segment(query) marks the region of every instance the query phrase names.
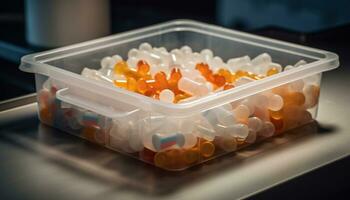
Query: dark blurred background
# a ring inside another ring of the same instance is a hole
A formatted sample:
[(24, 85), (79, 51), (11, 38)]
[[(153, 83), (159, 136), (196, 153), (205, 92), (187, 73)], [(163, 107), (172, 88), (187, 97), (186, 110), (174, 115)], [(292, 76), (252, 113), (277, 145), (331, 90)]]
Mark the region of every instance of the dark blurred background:
[[(174, 19), (184, 18), (193, 19), (247, 32), (328, 50), (339, 54), (342, 66), (347, 68), (348, 59), (347, 54), (349, 49), (350, 21), (350, 1), (344, 0), (325, 1), (313, 0), (250, 0), (184, 1), (180, 0), (174, 1), (154, 0), (150, 1), (122, 0), (114, 1), (110, 0), (110, 16), (111, 34), (134, 29)], [(28, 44), (26, 37), (26, 28), (25, 1), (21, 0), (4, 1), (0, 7), (0, 64), (1, 68), (0, 79), (0, 101), (35, 92), (34, 79), (33, 75), (21, 72), (18, 68), (22, 56), (31, 53), (48, 49), (49, 47)], [(348, 170), (350, 166), (349, 161), (343, 160), (314, 172), (257, 195), (254, 198), (315, 198), (333, 197), (346, 194), (349, 187), (346, 181), (345, 177), (349, 178)]]

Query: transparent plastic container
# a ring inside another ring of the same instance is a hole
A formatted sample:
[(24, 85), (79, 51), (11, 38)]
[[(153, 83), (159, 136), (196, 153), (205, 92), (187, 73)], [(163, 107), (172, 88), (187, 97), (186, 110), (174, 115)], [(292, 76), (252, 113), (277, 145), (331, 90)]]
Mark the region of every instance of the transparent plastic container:
[[(75, 135), (167, 170), (181, 170), (231, 152), (236, 151), (244, 147), (310, 122), (316, 118), (322, 72), (336, 68), (339, 64), (337, 55), (333, 53), (231, 30), (208, 24), (186, 20), (177, 20), (161, 24), (56, 49), (24, 56), (21, 63), (20, 69), (27, 72), (35, 73), (39, 113), (40, 120), (44, 123)], [(295, 63), (301, 59), (305, 60), (308, 64), (230, 89), (180, 104), (167, 103), (119, 88), (92, 81), (80, 75), (84, 67), (99, 69), (102, 57), (118, 54), (125, 58), (130, 48), (136, 48), (143, 42), (168, 49), (179, 48), (185, 44), (197, 51), (207, 48), (225, 60), (230, 58), (248, 55), (254, 57), (262, 53), (269, 53), (274, 61), (284, 66)], [(227, 105), (235, 106), (244, 104), (255, 110), (249, 114), (249, 118), (259, 117), (260, 121), (252, 120), (232, 125), (223, 123)], [(272, 111), (266, 108), (268, 94), (277, 94), (284, 98), (285, 104), (280, 111)], [(248, 136), (242, 139), (239, 126), (249, 126)], [(154, 134), (162, 134), (164, 140), (160, 141)]]

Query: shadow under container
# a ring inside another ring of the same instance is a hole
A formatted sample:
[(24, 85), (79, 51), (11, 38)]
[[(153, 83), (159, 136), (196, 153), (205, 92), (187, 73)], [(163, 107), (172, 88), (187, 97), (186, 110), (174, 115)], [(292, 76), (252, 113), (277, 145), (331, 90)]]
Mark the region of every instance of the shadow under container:
[[(35, 73), (39, 114), (40, 120), (44, 123), (67, 132), (167, 170), (182, 170), (189, 167), (237, 150), (254, 143), (276, 135), (281, 135), (286, 131), (310, 122), (316, 118), (320, 91), (321, 73), (336, 68), (339, 64), (337, 55), (330, 52), (279, 41), (189, 20), (177, 20), (78, 44), (24, 56), (21, 63), (20, 69), (27, 72)], [(268, 53), (276, 63), (286, 66), (304, 59), (308, 64), (233, 88), (180, 104), (167, 103), (119, 88), (90, 80), (80, 75), (84, 67), (99, 69), (101, 59), (106, 56), (118, 54), (125, 58), (130, 48), (137, 48), (142, 42), (148, 42), (153, 46), (171, 49), (189, 45), (195, 52), (207, 48), (225, 60), (246, 55), (254, 57), (262, 53)], [(277, 111), (269, 106), (276, 97), (283, 100), (283, 107)], [(241, 108), (239, 120), (232, 120), (231, 114), (237, 112)], [(248, 106), (249, 112), (243, 112)]]

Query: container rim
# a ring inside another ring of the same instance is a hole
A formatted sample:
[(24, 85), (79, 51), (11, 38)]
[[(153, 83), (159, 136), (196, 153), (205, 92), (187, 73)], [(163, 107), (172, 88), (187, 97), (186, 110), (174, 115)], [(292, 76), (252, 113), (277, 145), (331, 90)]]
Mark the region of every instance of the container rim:
[[(334, 69), (339, 66), (339, 60), (337, 54), (330, 52), (300, 45), (243, 32), (191, 20), (174, 20), (147, 27), (121, 33), (101, 38), (37, 53), (26, 55), (21, 58), (21, 63), (19, 68), (23, 71), (31, 73), (42, 74), (78, 87), (84, 85), (83, 89), (96, 94), (136, 106), (142, 110), (155, 112), (165, 114), (169, 116), (185, 116), (204, 111), (272, 88), (296, 80), (315, 74)], [(107, 45), (112, 40), (122, 40), (127, 37), (130, 40), (135, 40), (142, 35), (149, 33), (153, 33), (162, 34), (162, 31), (182, 31), (187, 29), (191, 29), (204, 32), (218, 37), (228, 37), (256, 45), (264, 45), (265, 48), (277, 50), (285, 53), (296, 54), (315, 59), (315, 61), (293, 69), (275, 75), (224, 91), (217, 92), (191, 101), (178, 104), (167, 103), (119, 88), (92, 81), (78, 74), (44, 63), (49, 60), (56, 59), (82, 53), (81, 49), (92, 51), (97, 48), (102, 48)], [(315, 56), (311, 54), (317, 54), (320, 56)], [(52, 54), (59, 54), (53, 57)]]

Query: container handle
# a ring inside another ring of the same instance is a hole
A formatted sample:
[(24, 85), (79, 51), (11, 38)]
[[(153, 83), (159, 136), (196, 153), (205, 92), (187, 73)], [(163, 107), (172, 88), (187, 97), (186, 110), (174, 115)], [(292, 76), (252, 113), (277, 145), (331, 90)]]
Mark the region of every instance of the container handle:
[(89, 110), (101, 115), (111, 118), (117, 118), (129, 116), (129, 115), (140, 111), (138, 108), (125, 111), (119, 110), (121, 109), (116, 109), (117, 107), (121, 108), (120, 101), (117, 105), (115, 102), (111, 103), (113, 100), (109, 100), (105, 98), (107, 97), (103, 97), (97, 98), (101, 101), (95, 101), (90, 98), (77, 94), (74, 90), (68, 88), (64, 88), (59, 90), (56, 92), (56, 98), (66, 103)]

